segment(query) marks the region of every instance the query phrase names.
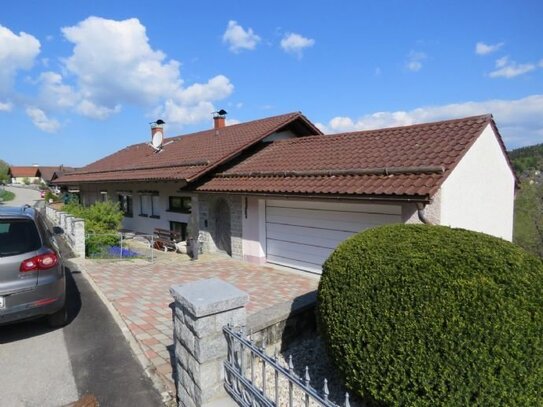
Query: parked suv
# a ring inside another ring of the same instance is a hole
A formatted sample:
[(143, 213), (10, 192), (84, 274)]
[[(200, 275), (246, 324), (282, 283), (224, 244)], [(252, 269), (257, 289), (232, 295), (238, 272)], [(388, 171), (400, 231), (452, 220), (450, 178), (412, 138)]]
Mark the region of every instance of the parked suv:
[(20, 320), (46, 316), (49, 324), (55, 327), (66, 325), (67, 317), (65, 301), (66, 295), (66, 283), (64, 265), (57, 246), (53, 232), (48, 228), (41, 215), (35, 210), (27, 206), (21, 207), (0, 207), (0, 325)]

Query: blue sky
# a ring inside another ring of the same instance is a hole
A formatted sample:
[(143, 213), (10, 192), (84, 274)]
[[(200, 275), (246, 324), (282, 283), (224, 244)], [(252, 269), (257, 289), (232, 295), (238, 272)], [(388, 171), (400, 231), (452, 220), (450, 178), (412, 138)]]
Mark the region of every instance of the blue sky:
[(211, 112), (225, 108), (230, 124), (299, 110), (328, 133), (410, 124), (493, 112), (508, 149), (543, 142), (543, 1), (277, 1), (264, 3), (252, 1), (208, 2), (152, 1), (21, 1), (5, 3), (0, 18), (0, 121), (3, 127), (0, 158), (14, 165), (33, 164), (82, 166), (128, 145), (150, 140), (149, 122), (162, 117), (166, 122), (167, 137), (212, 127)]

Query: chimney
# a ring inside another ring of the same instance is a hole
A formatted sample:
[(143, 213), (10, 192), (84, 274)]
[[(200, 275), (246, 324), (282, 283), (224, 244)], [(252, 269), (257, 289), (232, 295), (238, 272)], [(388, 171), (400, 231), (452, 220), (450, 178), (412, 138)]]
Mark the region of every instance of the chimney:
[(226, 126), (225, 121), (225, 117), (227, 113), (224, 109), (222, 109), (218, 111), (213, 113), (214, 125), (214, 129), (218, 129), (222, 128)]
[(163, 137), (163, 131), (165, 122), (160, 119), (155, 122), (150, 123), (151, 127), (151, 144), (155, 149), (159, 149), (162, 147)]

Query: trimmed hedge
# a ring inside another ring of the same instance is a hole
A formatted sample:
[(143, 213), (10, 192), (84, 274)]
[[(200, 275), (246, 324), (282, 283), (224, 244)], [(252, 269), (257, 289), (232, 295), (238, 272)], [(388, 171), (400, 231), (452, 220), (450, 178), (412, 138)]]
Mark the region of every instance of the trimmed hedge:
[(418, 225), (392, 225), (369, 230), (354, 236), (342, 243), (325, 262), (318, 292), (319, 324), (326, 341), (330, 355), (345, 378), (347, 386), (371, 405), (454, 406), (528, 406), (543, 405), (543, 262), (509, 242), (480, 233), (438, 226)]

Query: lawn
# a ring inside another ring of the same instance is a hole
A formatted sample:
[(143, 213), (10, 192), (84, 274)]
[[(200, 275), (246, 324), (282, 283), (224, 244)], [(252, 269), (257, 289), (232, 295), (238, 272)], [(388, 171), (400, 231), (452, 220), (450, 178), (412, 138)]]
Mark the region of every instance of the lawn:
[(10, 201), (14, 199), (15, 198), (15, 194), (12, 192), (4, 190), (0, 190), (0, 201)]

